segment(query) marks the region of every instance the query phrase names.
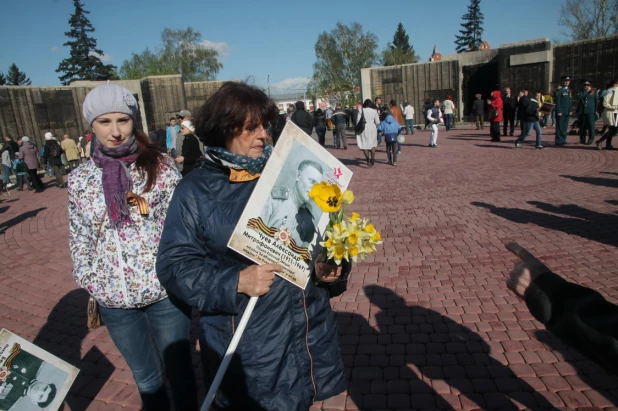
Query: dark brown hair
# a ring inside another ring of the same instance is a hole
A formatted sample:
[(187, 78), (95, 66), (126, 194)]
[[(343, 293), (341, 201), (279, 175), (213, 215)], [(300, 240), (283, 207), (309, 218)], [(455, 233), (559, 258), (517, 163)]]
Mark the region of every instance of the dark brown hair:
[(152, 143), (146, 134), (141, 130), (136, 129), (134, 133), (138, 141), (139, 147), (138, 151), (139, 155), (135, 163), (137, 169), (142, 177), (146, 177), (146, 184), (143, 192), (145, 193), (151, 191), (154, 186), (162, 167), (166, 166), (163, 160), (163, 156), (156, 144)]
[(275, 104), (263, 91), (255, 87), (240, 82), (225, 82), (219, 90), (208, 99), (197, 112), (195, 124), (195, 134), (206, 146), (227, 148), (230, 141), (244, 129), (253, 130), (262, 125), (267, 129), (269, 124), (275, 120), (279, 113)]

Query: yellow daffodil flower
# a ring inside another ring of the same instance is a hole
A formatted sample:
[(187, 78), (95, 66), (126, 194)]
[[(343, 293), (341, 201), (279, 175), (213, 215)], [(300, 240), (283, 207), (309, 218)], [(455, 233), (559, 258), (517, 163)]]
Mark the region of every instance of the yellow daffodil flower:
[(360, 217), (358, 213), (354, 212), (352, 212), (350, 219), (350, 221), (355, 222), (357, 221), (359, 217)]

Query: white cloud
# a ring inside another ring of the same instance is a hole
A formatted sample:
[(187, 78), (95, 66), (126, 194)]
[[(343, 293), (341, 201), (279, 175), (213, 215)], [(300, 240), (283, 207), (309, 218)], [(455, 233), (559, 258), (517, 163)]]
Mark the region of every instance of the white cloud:
[(306, 77), (296, 77), (292, 78), (288, 78), (281, 81), (275, 83), (271, 83), (270, 87), (274, 93), (285, 93), (297, 91), (306, 89), (307, 85), (310, 81), (310, 78)]
[(54, 44), (54, 46), (52, 46), (51, 51), (53, 52), (57, 52), (57, 48)]
[(100, 55), (100, 54), (93, 52), (88, 53), (91, 55), (93, 55), (99, 57), (99, 60), (100, 58), (101, 62), (106, 63), (113, 61), (114, 57), (108, 54), (106, 54)]
[(221, 57), (224, 57), (229, 55), (230, 47), (228, 43), (224, 42), (215, 42), (208, 40), (204, 40), (201, 42), (197, 44), (205, 48), (213, 49), (218, 52)]

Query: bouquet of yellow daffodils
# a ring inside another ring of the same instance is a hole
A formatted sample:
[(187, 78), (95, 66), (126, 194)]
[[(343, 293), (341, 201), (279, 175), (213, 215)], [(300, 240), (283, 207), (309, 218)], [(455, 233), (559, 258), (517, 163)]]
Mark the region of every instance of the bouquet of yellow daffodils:
[(380, 234), (367, 219), (361, 219), (358, 213), (353, 212), (349, 218), (345, 216), (345, 207), (353, 203), (354, 195), (352, 191), (347, 190), (342, 193), (338, 185), (325, 182), (321, 182), (312, 187), (309, 196), (320, 208), (324, 212), (329, 212), (330, 220), (324, 232), (325, 241), (319, 243), (323, 248), (321, 257), (323, 261), (333, 260), (339, 266), (343, 260), (356, 262), (358, 258), (362, 260), (376, 251), (376, 246), (382, 243)]

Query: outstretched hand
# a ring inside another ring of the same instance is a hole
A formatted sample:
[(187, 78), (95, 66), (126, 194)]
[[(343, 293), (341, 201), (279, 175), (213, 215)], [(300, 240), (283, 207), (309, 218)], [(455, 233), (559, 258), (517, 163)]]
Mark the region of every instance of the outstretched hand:
[(510, 242), (505, 245), (507, 249), (520, 258), (521, 261), (517, 262), (514, 268), (510, 273), (510, 277), (507, 281), (507, 287), (517, 294), (519, 297), (524, 298), (525, 294), (534, 286), (534, 280), (542, 273), (550, 271), (548, 267), (529, 252), (518, 244), (514, 242)]

